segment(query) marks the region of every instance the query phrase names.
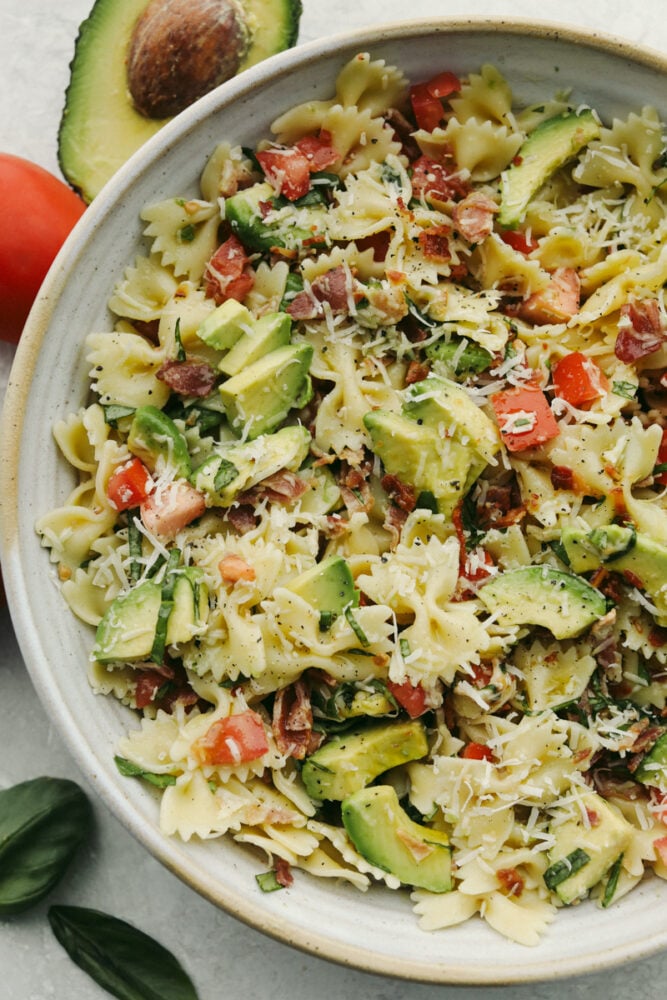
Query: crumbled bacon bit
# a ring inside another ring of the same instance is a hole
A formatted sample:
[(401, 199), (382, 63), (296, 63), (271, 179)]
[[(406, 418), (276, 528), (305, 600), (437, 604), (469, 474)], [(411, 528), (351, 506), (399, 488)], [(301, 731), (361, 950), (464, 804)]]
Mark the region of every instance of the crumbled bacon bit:
[(301, 759), (315, 750), (321, 741), (321, 735), (313, 731), (313, 716), (309, 689), (304, 680), (300, 679), (294, 683), (277, 691), (275, 696), (272, 721), (272, 729), (278, 750), (283, 755)]
[(499, 869), (496, 872), (496, 876), (501, 887), (501, 891), (506, 895), (517, 898), (521, 896), (525, 886), (525, 881), (516, 868)]
[(156, 372), (156, 377), (167, 385), (173, 391), (179, 394), (204, 398), (211, 393), (217, 381), (218, 374), (208, 363), (191, 360), (166, 360)]
[(658, 351), (665, 342), (667, 335), (657, 300), (652, 298), (642, 300), (634, 300), (621, 306), (618, 333), (614, 349), (616, 355), (622, 362), (631, 363)]
[(551, 483), (554, 489), (567, 490), (573, 491), (576, 490), (576, 479), (573, 470), (564, 466), (554, 466), (551, 471)]
[(289, 862), (282, 858), (276, 858), (274, 862), (274, 868), (276, 879), (279, 885), (285, 888), (289, 888), (293, 883), (294, 880)]
[(416, 361), (411, 361), (408, 366), (405, 378), (405, 384), (406, 386), (425, 380), (430, 374), (430, 366)]
[(414, 511), (416, 504), (416, 492), (413, 486), (404, 483), (396, 476), (392, 474), (385, 474), (382, 478), (381, 483), (382, 487), (393, 502), (404, 511), (409, 512)]

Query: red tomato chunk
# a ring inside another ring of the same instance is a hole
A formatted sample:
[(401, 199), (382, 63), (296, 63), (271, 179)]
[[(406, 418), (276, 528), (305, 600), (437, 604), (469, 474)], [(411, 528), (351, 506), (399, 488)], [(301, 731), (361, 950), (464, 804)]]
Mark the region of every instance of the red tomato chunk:
[(274, 148), (258, 152), (256, 156), (268, 180), (278, 193), (290, 200), (294, 201), (306, 195), (310, 189), (311, 182), (310, 177), (311, 167), (307, 154), (300, 149), (294, 148)]
[(501, 433), (503, 442), (510, 451), (520, 451), (542, 445), (559, 434), (559, 428), (546, 397), (540, 388), (533, 385), (522, 387), (516, 387), (493, 394), (490, 398)]
[(387, 685), (388, 689), (398, 703), (408, 714), (413, 719), (419, 717), (427, 710), (425, 689), (419, 684), (414, 685), (409, 681), (400, 683), (388, 681)]
[(609, 387), (608, 381), (596, 363), (581, 352), (572, 352), (559, 360), (552, 370), (552, 376), (555, 392), (557, 396), (573, 406), (580, 407), (584, 404), (592, 402), (605, 394)]
[(134, 457), (115, 469), (108, 480), (107, 489), (107, 496), (112, 506), (117, 510), (121, 511), (140, 506), (147, 498), (153, 487), (153, 482), (149, 471), (139, 458)]
[(202, 737), (195, 741), (193, 748), (196, 755), (202, 763), (214, 765), (236, 765), (256, 760), (265, 754), (269, 748), (261, 716), (249, 709), (243, 712), (220, 719), (213, 723)]

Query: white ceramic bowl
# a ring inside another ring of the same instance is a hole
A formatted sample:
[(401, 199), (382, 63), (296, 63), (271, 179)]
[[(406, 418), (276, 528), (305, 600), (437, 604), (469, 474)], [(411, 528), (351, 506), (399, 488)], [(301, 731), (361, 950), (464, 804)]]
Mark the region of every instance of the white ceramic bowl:
[(307, 99), (328, 96), (342, 63), (361, 50), (400, 66), (415, 82), (445, 68), (463, 73), (493, 62), (507, 77), (519, 102), (536, 102), (567, 86), (573, 86), (573, 102), (587, 101), (606, 119), (651, 103), (667, 119), (667, 60), (617, 41), (546, 24), (477, 20), (404, 22), (314, 43), (278, 55), (227, 83), (170, 123), (123, 167), (87, 211), (52, 268), (23, 334), (8, 390), (1, 443), (3, 567), (12, 614), (24, 658), (40, 696), (90, 783), (129, 830), (159, 859), (197, 891), (242, 920), (284, 942), (344, 964), (387, 975), (438, 983), (511, 983), (596, 971), (667, 947), (667, 884), (652, 877), (608, 911), (586, 903), (560, 914), (539, 946), (531, 950), (504, 940), (477, 919), (451, 930), (428, 934), (420, 930), (405, 896), (377, 887), (365, 894), (299, 873), (291, 891), (263, 895), (255, 890), (256, 859), (230, 840), (184, 844), (159, 833), (157, 798), (142, 784), (119, 777), (112, 759), (117, 740), (127, 727), (128, 711), (110, 698), (95, 697), (89, 689), (85, 667), (93, 635), (68, 611), (51, 578), (52, 568), (33, 528), (37, 517), (61, 503), (71, 488), (71, 473), (59, 458), (51, 437), (52, 423), (81, 405), (88, 389), (82, 343), (89, 330), (110, 328), (106, 304), (114, 283), (141, 243), (139, 209), (153, 199), (192, 192), (209, 152), (222, 137), (248, 145), (264, 134), (279, 112)]

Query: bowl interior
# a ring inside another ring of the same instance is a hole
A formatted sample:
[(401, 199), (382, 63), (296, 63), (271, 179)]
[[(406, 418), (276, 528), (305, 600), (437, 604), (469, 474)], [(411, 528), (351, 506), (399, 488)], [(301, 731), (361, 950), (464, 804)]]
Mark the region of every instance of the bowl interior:
[(360, 50), (399, 66), (414, 82), (445, 68), (464, 74), (491, 62), (506, 76), (519, 103), (539, 101), (571, 87), (573, 101), (592, 104), (606, 120), (650, 103), (667, 116), (666, 62), (651, 53), (639, 53), (622, 44), (550, 26), (494, 21), (448, 22), (443, 20), (389, 26), (312, 44), (277, 56), (209, 95), (169, 125), (132, 158), (96, 200), (57, 259), (32, 314), (18, 352), (8, 391), (2, 437), (3, 494), (2, 499), (3, 565), (13, 617), (24, 657), (37, 689), (84, 772), (118, 817), (161, 861), (202, 894), (245, 921), (287, 943), (361, 969), (418, 980), (447, 983), (509, 983), (591, 971), (653, 952), (667, 944), (667, 886), (656, 879), (646, 881), (616, 907), (603, 911), (587, 903), (559, 916), (538, 948), (527, 949), (498, 937), (479, 920), (434, 935), (420, 931), (405, 896), (377, 888), (366, 894), (298, 873), (291, 891), (262, 895), (255, 887), (256, 859), (231, 841), (182, 844), (159, 833), (157, 798), (139, 783), (120, 778), (112, 761), (117, 738), (133, 723), (131, 714), (112, 699), (93, 697), (85, 677), (92, 632), (73, 617), (59, 595), (46, 554), (34, 531), (35, 518), (63, 502), (73, 482), (50, 439), (52, 424), (83, 404), (88, 387), (82, 346), (85, 333), (112, 328), (106, 304), (114, 283), (142, 245), (139, 211), (145, 203), (172, 195), (192, 195), (210, 150), (222, 139), (249, 145), (268, 132), (269, 124), (280, 112), (303, 100), (330, 96), (337, 72), (346, 60)]

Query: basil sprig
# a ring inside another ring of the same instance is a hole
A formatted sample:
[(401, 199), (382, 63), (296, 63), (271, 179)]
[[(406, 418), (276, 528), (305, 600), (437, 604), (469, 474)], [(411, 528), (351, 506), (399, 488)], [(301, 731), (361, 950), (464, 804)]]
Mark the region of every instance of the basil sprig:
[(92, 810), (88, 798), (78, 785), (71, 780), (49, 777), (38, 777), (0, 791), (0, 915), (4, 916), (28, 909), (46, 896), (61, 878), (74, 854), (91, 829), (92, 823)]
[(54, 935), (73, 961), (96, 982), (119, 1000), (198, 1000), (198, 996), (190, 979), (180, 964), (171, 953), (151, 937), (125, 921), (96, 910), (82, 907), (57, 905), (49, 907), (48, 916)]

